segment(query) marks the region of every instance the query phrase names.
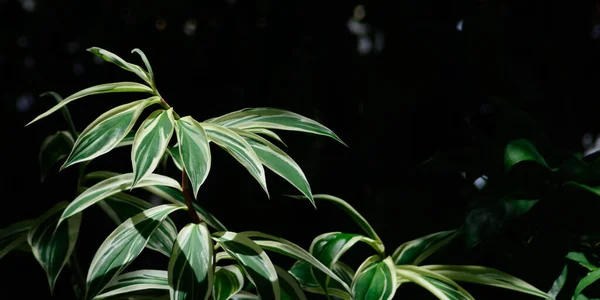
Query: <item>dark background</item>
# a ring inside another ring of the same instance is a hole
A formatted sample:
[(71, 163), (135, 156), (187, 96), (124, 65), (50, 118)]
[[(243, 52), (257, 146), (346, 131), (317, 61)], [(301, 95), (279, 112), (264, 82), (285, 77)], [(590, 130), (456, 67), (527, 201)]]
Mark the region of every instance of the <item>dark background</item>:
[[(419, 164), (438, 151), (469, 142), (473, 128), (493, 141), (500, 116), (488, 110), (491, 99), (502, 99), (529, 113), (543, 127), (557, 147), (581, 152), (583, 134), (599, 132), (597, 90), (600, 30), (595, 28), (600, 13), (595, 1), (325, 1), (80, 1), (0, 0), (0, 81), (2, 105), (2, 213), (0, 228), (21, 219), (36, 217), (59, 201), (74, 198), (76, 167), (53, 173), (43, 185), (39, 180), (38, 151), (43, 138), (67, 127), (58, 113), (26, 128), (26, 123), (55, 104), (53, 99), (37, 97), (50, 89), (65, 97), (81, 89), (100, 83), (137, 80), (134, 74), (95, 59), (86, 49), (95, 45), (115, 53), (129, 61), (142, 64), (136, 55), (128, 53), (134, 48), (143, 49), (153, 66), (159, 91), (178, 113), (202, 120), (246, 107), (272, 106), (290, 110), (317, 120), (335, 131), (349, 145), (349, 149), (330, 139), (298, 133), (281, 132), (289, 153), (304, 170), (315, 193), (329, 193), (347, 200), (370, 221), (391, 251), (403, 242), (432, 232), (457, 228), (464, 220), (468, 199), (460, 191), (468, 183), (455, 171), (422, 172)], [(322, 203), (316, 212), (309, 203), (285, 198), (280, 195), (295, 192), (289, 184), (269, 172), (270, 201), (239, 163), (215, 147), (212, 169), (198, 200), (233, 231), (258, 230), (284, 237), (308, 248), (313, 237), (328, 231), (359, 232), (357, 227), (335, 207)], [(519, 259), (471, 249), (458, 250), (443, 262), (494, 265), (547, 291), (563, 265), (551, 261), (551, 256), (523, 254)], [(30, 255), (15, 253), (0, 260), (2, 298), (44, 299), (49, 296), (43, 271)], [(114, 226), (96, 206), (85, 211), (78, 245), (84, 273), (96, 249)], [(108, 108), (138, 98), (131, 94), (88, 97), (68, 105), (79, 131)], [(89, 168), (130, 172), (129, 149), (118, 149), (90, 164)], [(370, 27), (371, 48), (361, 52), (358, 38), (348, 27), (358, 5), (363, 5), (366, 15), (361, 21)], [(534, 299), (516, 293), (467, 285), (480, 300), (493, 298)], [(135, 262), (136, 266), (166, 268), (166, 259), (147, 251)], [(67, 267), (58, 282), (55, 299), (70, 299), (69, 272)], [(428, 294), (410, 286), (399, 289), (397, 297), (428, 299)], [(347, 258), (355, 266), (367, 249), (359, 249)], [(173, 216), (180, 225), (186, 221), (186, 214)]]

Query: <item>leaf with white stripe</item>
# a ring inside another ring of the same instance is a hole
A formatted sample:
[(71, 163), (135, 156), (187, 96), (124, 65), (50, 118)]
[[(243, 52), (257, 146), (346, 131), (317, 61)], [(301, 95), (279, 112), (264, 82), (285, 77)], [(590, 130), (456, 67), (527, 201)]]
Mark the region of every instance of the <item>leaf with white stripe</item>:
[(146, 107), (159, 102), (160, 97), (153, 97), (136, 101), (116, 107), (104, 113), (91, 123), (79, 136), (69, 156), (61, 168), (61, 170), (71, 165), (81, 162), (91, 160), (108, 152), (114, 148), (128, 134), (135, 124), (139, 116)]
[(240, 266), (236, 265), (229, 265), (224, 267), (217, 267), (215, 274), (213, 289), (213, 300), (225, 300), (230, 299), (230, 297), (239, 292), (243, 288), (244, 284), (244, 275), (243, 271)]
[(346, 145), (333, 131), (319, 123), (311, 119), (295, 113), (281, 109), (269, 108), (248, 108), (237, 111), (209, 120), (209, 122), (232, 128), (240, 129), (261, 128), (294, 131), (310, 133), (330, 137), (343, 144)]
[(243, 136), (256, 154), (260, 160), (261, 163), (278, 175), (290, 183), (309, 199), (314, 207), (315, 205), (310, 186), (304, 173), (298, 164), (282, 150), (267, 140), (255, 134), (245, 132), (241, 130), (236, 130), (236, 132)]
[(136, 53), (140, 56), (146, 67), (149, 79), (150, 79), (150, 84), (157, 93), (154, 80), (154, 75), (152, 67), (148, 59), (143, 51), (138, 48), (136, 48), (131, 51), (131, 53)]
[[(128, 173), (108, 178), (94, 185), (82, 193), (75, 199), (74, 199), (64, 211), (59, 223), (73, 215), (102, 200), (107, 197), (111, 196), (125, 190), (132, 189), (133, 177), (134, 177), (133, 173)], [(138, 183), (137, 187), (151, 186), (155, 185), (168, 186), (181, 190), (179, 183), (172, 178), (157, 174), (150, 174)]]
[(181, 157), (181, 153), (179, 148), (178, 146), (176, 147), (168, 147), (166, 151), (168, 151), (167, 152), (171, 158), (175, 166), (181, 171), (183, 170)]
[[(325, 293), (321, 286), (316, 281), (311, 270), (311, 265), (303, 261), (297, 261), (292, 267), (289, 272), (299, 283), (303, 290), (307, 292), (318, 294), (325, 295)], [(346, 300), (352, 299), (351, 294), (346, 290), (350, 289), (346, 286), (346, 288), (341, 286), (337, 281), (330, 281), (328, 285), (327, 294), (334, 297)], [(335, 266), (332, 270), (341, 276), (344, 276), (341, 274), (336, 272)]]
[(134, 145), (133, 144), (133, 142), (135, 137), (135, 133), (134, 131), (130, 131), (115, 147), (115, 148)]
[[(311, 244), (309, 252), (327, 267), (330, 268), (339, 260), (339, 258), (358, 242), (363, 242), (367, 244), (377, 251), (380, 254), (384, 253), (384, 247), (382, 243), (358, 234), (350, 234), (338, 232), (330, 232), (317, 236)], [(315, 278), (322, 288), (327, 288), (330, 277), (312, 268)]]
[(211, 155), (208, 138), (204, 130), (200, 124), (190, 116), (186, 116), (176, 121), (176, 132), (179, 145), (181, 160), (187, 174), (190, 179), (193, 190), (194, 197), (196, 198), (200, 187), (207, 177), (211, 166)]
[[(108, 62), (115, 64), (123, 69), (134, 73), (146, 82), (146, 83), (151, 84), (153, 83), (151, 76), (144, 69), (137, 65), (127, 62), (117, 55), (113, 53), (98, 47), (91, 47), (86, 50), (101, 58)], [(145, 58), (145, 56), (142, 57)]]
[(116, 277), (103, 289), (102, 293), (93, 299), (100, 299), (111, 298), (118, 295), (127, 294), (139, 291), (150, 290), (169, 290), (167, 271), (146, 269), (125, 273), (124, 273)]
[(383, 260), (377, 255), (370, 257), (361, 264), (357, 271), (352, 283), (352, 290), (353, 298), (357, 300), (366, 299), (388, 300), (393, 298), (396, 290), (396, 277), (395, 266), (390, 256)]
[(32, 219), (28, 219), (26, 220), (20, 221), (0, 230), (0, 259), (10, 252), (10, 251), (18, 249), (22, 245), (27, 244), (27, 236), (28, 232), (31, 227), (36, 221)]
[(122, 272), (142, 251), (146, 245), (149, 238), (162, 223), (169, 214), (180, 209), (187, 209), (182, 205), (167, 204), (154, 207), (136, 215), (128, 219), (114, 230), (104, 241), (97, 251), (90, 265), (86, 281), (87, 283), (86, 298), (91, 298), (97, 295), (114, 277)]
[(258, 294), (260, 299), (269, 300), (273, 299), (280, 300), (280, 287), (276, 271), (271, 261), (265, 252), (253, 241), (243, 235), (232, 232), (220, 232), (213, 234), (213, 239), (229, 254), (234, 257), (243, 268), (249, 279), (256, 288)]
[(118, 82), (112, 83), (103, 84), (87, 88), (75, 93), (68, 97), (63, 100), (44, 113), (38, 116), (27, 124), (27, 126), (41, 119), (46, 117), (60, 109), (64, 106), (71, 102), (81, 98), (87, 96), (98, 94), (110, 93), (125, 92), (136, 92), (151, 93), (153, 92), (151, 88), (145, 85), (139, 83), (133, 82)]
[(280, 286), (281, 295), (281, 299), (286, 300), (306, 300), (307, 298), (299, 284), (297, 280), (282, 268), (276, 265), (275, 264), (275, 268), (278, 275)]
[(209, 298), (211, 294), (213, 286), (213, 246), (211, 237), (205, 223), (197, 224), (192, 223), (185, 226), (178, 234), (169, 263), (168, 272), (171, 300), (176, 300), (199, 299), (205, 300)]
[[(153, 207), (150, 203), (131, 195), (127, 194), (121, 192), (107, 198), (97, 203), (118, 226), (131, 217)], [(160, 226), (150, 237), (146, 248), (148, 248), (170, 257), (173, 244), (177, 235), (177, 229), (171, 218), (167, 217)]]
[(154, 171), (163, 156), (164, 153), (172, 136), (174, 128), (173, 109), (171, 108), (167, 110), (157, 110), (150, 114), (148, 118), (141, 124), (135, 136), (131, 153), (131, 157), (134, 173), (134, 186), (143, 178)]
[(252, 176), (257, 180), (265, 192), (269, 195), (266, 182), (265, 172), (263, 167), (261, 161), (248, 142), (238, 134), (232, 130), (221, 126), (209, 123), (203, 123), (200, 125), (204, 128), (209, 140), (213, 142), (225, 150), (247, 169)]
[(526, 282), (518, 278), (495, 269), (478, 266), (464, 266), (442, 265), (429, 265), (421, 267), (423, 268), (456, 281), (461, 281), (497, 287), (516, 291), (547, 299), (553, 299), (552, 297)]
[(336, 281), (346, 292), (350, 293), (350, 288), (347, 284), (348, 282), (339, 277), (335, 266), (338, 264), (333, 264), (333, 268), (325, 265), (301, 247), (287, 240), (263, 233), (252, 231), (245, 232), (242, 232), (237, 235), (239, 235), (250, 238), (263, 249), (275, 252), (298, 260), (302, 262), (306, 262), (309, 266), (319, 270)]
[(241, 291), (231, 297), (230, 299), (233, 300), (258, 300), (260, 299), (259, 296), (245, 291)]
[(59, 162), (65, 159), (69, 154), (74, 144), (74, 140), (71, 134), (67, 131), (59, 131), (54, 134), (47, 137), (42, 143), (38, 157), (40, 166), (41, 179), (42, 183), (45, 179), (49, 171)]
[(458, 233), (457, 230), (449, 230), (430, 234), (414, 240), (406, 242), (398, 247), (393, 253), (392, 257), (396, 265), (405, 265), (410, 264), (415, 265), (419, 264), (428, 257), (445, 246), (456, 237)]
[(50, 290), (53, 291), (55, 283), (62, 269), (69, 259), (78, 237), (81, 220), (81, 214), (75, 215), (57, 228), (56, 225), (62, 212), (67, 207), (68, 202), (64, 201), (57, 204), (38, 218), (36, 223), (32, 226), (28, 233), (27, 239), (33, 254), (44, 270), (47, 276)]
[(396, 275), (399, 280), (406, 280), (414, 283), (422, 287), (430, 292), (440, 300), (474, 300), (474, 297), (459, 285), (451, 279), (441, 274), (417, 266), (407, 265), (402, 266), (396, 266)]
[(262, 128), (249, 128), (244, 130), (245, 132), (257, 134), (266, 136), (277, 141), (286, 147), (288, 147), (287, 146), (281, 138), (281, 137), (274, 132), (268, 129)]

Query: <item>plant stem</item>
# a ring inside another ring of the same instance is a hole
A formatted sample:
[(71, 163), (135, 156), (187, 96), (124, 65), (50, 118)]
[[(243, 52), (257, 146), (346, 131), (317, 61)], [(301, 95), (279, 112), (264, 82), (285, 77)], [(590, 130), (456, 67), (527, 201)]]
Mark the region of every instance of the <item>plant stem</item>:
[(197, 224), (201, 223), (201, 219), (200, 218), (196, 212), (192, 202), (193, 200), (190, 193), (189, 189), (189, 185), (187, 183), (187, 176), (185, 170), (182, 171), (182, 176), (181, 183), (185, 200), (185, 202), (188, 208), (188, 212), (192, 220), (195, 224)]

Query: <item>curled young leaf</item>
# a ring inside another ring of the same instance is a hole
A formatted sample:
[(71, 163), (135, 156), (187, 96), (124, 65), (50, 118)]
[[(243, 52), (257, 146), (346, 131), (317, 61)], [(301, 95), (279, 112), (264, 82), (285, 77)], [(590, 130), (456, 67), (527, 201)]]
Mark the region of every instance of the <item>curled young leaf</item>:
[(244, 275), (243, 271), (241, 267), (237, 265), (229, 265), (224, 267), (217, 267), (215, 274), (213, 289), (213, 300), (225, 300), (230, 299), (230, 297), (239, 292), (243, 288), (244, 284)]
[[(147, 83), (153, 85), (153, 81), (151, 76), (144, 70), (139, 66), (128, 62), (122, 59), (122, 58), (111, 52), (97, 47), (91, 47), (86, 50), (90, 52), (103, 59), (108, 62), (112, 63), (120, 67), (125, 70), (135, 73), (137, 75)], [(141, 57), (145, 58), (145, 54)], [(146, 63), (147, 59), (145, 59)]]
[(353, 299), (360, 300), (362, 299), (367, 300), (375, 299), (380, 300), (388, 300), (393, 298), (396, 290), (396, 281), (397, 281), (394, 263), (390, 256), (383, 260), (378, 256), (371, 256), (359, 267), (353, 280), (352, 287)]

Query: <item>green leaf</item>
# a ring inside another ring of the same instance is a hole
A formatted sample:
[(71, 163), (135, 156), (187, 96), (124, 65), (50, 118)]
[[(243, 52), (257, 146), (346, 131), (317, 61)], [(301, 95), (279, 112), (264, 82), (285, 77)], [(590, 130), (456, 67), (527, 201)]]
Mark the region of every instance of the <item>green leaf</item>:
[(227, 300), (232, 296), (237, 293), (243, 288), (244, 282), (244, 274), (242, 269), (237, 265), (229, 265), (224, 267), (217, 267), (215, 274), (213, 289), (213, 300)]
[(278, 175), (290, 183), (308, 198), (315, 207), (315, 205), (310, 186), (306, 177), (302, 170), (295, 161), (279, 148), (267, 140), (255, 134), (245, 132), (240, 130), (235, 130), (238, 134), (246, 138), (246, 140), (258, 157), (261, 163)]
[[(103, 59), (108, 62), (112, 63), (126, 70), (134, 73), (142, 79), (147, 83), (152, 85), (153, 81), (151, 76), (144, 70), (140, 66), (127, 62), (120, 57), (113, 53), (103, 49), (96, 47), (91, 47), (86, 50), (90, 52)], [(145, 55), (141, 57), (145, 59)]]
[(141, 124), (135, 136), (131, 153), (131, 157), (134, 173), (134, 186), (143, 178), (154, 171), (163, 155), (172, 136), (174, 128), (173, 109), (171, 108), (167, 110), (156, 110)]
[[(59, 223), (77, 213), (105, 198), (113, 195), (124, 190), (131, 189), (133, 181), (133, 173), (126, 173), (106, 179), (94, 185), (82, 193), (75, 199), (74, 199), (64, 211)], [(179, 183), (172, 178), (157, 174), (151, 174), (138, 183), (137, 187), (140, 187), (156, 185), (169, 186), (181, 190)]]
[(289, 111), (273, 108), (249, 108), (229, 113), (220, 117), (215, 118), (205, 121), (217, 124), (227, 127), (245, 130), (255, 128), (273, 129), (293, 131), (310, 133), (330, 137), (343, 144), (346, 145), (334, 132), (321, 124), (313, 120)]
[(242, 291), (239, 292), (231, 297), (230, 299), (233, 300), (259, 300), (260, 298), (256, 295), (248, 292)]
[(444, 300), (474, 300), (473, 296), (470, 294), (454, 281), (440, 274), (424, 269), (421, 267), (407, 265), (405, 266), (396, 266), (396, 274), (399, 280), (407, 280), (416, 284), (426, 289), (439, 299)]
[(98, 94), (110, 93), (123, 92), (135, 92), (152, 93), (152, 89), (145, 85), (133, 82), (119, 82), (115, 83), (111, 83), (103, 84), (87, 88), (80, 91), (68, 97), (31, 121), (25, 126), (27, 126), (41, 119), (46, 117), (60, 109), (64, 106), (73, 101), (81, 98), (87, 96)]
[(213, 142), (225, 150), (247, 169), (252, 176), (257, 180), (265, 192), (269, 195), (267, 187), (264, 168), (263, 167), (261, 161), (248, 142), (238, 134), (232, 130), (221, 126), (209, 123), (200, 124), (205, 131), (209, 140)]
[(210, 297), (213, 286), (213, 246), (210, 234), (205, 224), (194, 224), (193, 223), (185, 226), (178, 234), (169, 263), (168, 269), (171, 300), (190, 299), (202, 299), (206, 300)]
[[(185, 204), (185, 199), (182, 191), (173, 189), (166, 186), (147, 186), (142, 188), (160, 197), (165, 200), (175, 204)], [(209, 212), (203, 208), (195, 201), (192, 203), (198, 216), (211, 227), (219, 231), (227, 231), (226, 227), (215, 217)]]
[[(381, 240), (374, 229), (362, 215), (348, 203), (342, 199), (331, 195), (325, 194), (315, 194), (313, 196), (315, 200), (320, 200), (332, 202), (353, 219), (358, 226), (366, 233), (368, 237), (381, 243)], [(303, 199), (303, 196), (296, 196), (288, 195), (288, 197), (299, 199)]]
[(167, 271), (157, 270), (151, 270), (146, 269), (135, 271), (122, 274), (114, 278), (103, 290), (102, 294), (98, 295), (93, 299), (100, 299), (111, 298), (117, 295), (126, 294), (139, 291), (149, 290), (169, 290), (169, 286), (167, 278)]
[[(78, 136), (78, 132), (75, 128), (71, 115), (68, 108), (66, 106), (62, 106), (61, 108), (61, 112), (66, 122), (69, 127), (69, 132), (72, 136), (76, 137)], [(63, 102), (63, 98), (57, 93), (50, 91), (40, 94), (40, 98), (41, 97), (49, 95), (53, 97), (57, 103)]]
[(309, 267), (315, 268), (319, 270), (336, 281), (341, 287), (344, 290), (348, 293), (350, 293), (350, 288), (347, 284), (338, 274), (335, 267), (327, 266), (322, 263), (308, 252), (297, 245), (287, 240), (270, 235), (259, 232), (251, 231), (248, 231), (237, 234), (245, 237), (252, 238), (261, 248), (281, 254), (298, 260), (307, 263)]
[(62, 212), (67, 206), (69, 202), (60, 202), (53, 207), (37, 219), (36, 223), (30, 229), (27, 237), (28, 243), (31, 247), (33, 255), (40, 264), (46, 273), (51, 292), (53, 291), (55, 283), (62, 269), (69, 259), (74, 248), (78, 237), (81, 220), (81, 214), (77, 214), (64, 223), (55, 230), (57, 223)]
[(134, 145), (133, 144), (135, 136), (135, 132), (131, 131), (119, 142), (115, 148)]
[(505, 170), (508, 171), (510, 170), (517, 164), (524, 161), (530, 161), (535, 162), (547, 168), (549, 168), (546, 162), (542, 156), (538, 152), (536, 148), (532, 143), (525, 139), (517, 139), (509, 142), (505, 149), (504, 162)]
[(181, 157), (180, 153), (181, 154), (179, 147), (168, 147), (166, 151), (170, 156), (171, 157), (173, 162), (177, 168), (181, 171), (183, 170)]
[[(338, 232), (330, 232), (317, 236), (311, 244), (309, 252), (316, 258), (323, 263), (326, 267), (331, 268), (339, 259), (347, 251), (358, 242), (363, 242), (369, 245), (379, 253), (380, 255), (384, 253), (384, 246), (382, 243), (358, 234), (349, 234)], [(326, 289), (330, 277), (312, 268), (313, 274), (321, 287)]]
[(149, 61), (143, 51), (137, 48), (134, 49), (130, 52), (132, 53), (136, 53), (140, 56), (146, 67), (150, 80), (153, 85), (154, 81), (154, 75), (153, 70)]
[(599, 268), (598, 267), (591, 263), (585, 255), (584, 253), (580, 252), (569, 252), (566, 256), (566, 258), (578, 263), (582, 266), (586, 268), (591, 271), (597, 270)]
[(20, 221), (0, 230), (0, 259), (11, 251), (16, 249), (22, 245), (27, 243), (27, 235), (30, 228), (34, 224), (35, 220), (31, 219)]
[(227, 253), (235, 258), (243, 268), (249, 279), (256, 288), (260, 299), (266, 300), (273, 299), (280, 300), (280, 288), (276, 271), (271, 261), (261, 247), (245, 236), (232, 232), (220, 232), (213, 234), (213, 238)]
[(523, 293), (528, 294), (547, 299), (553, 299), (552, 297), (524, 281), (513, 276), (492, 268), (477, 266), (463, 266), (441, 265), (430, 265), (422, 267), (426, 269), (454, 280), (486, 285), (517, 291)]
[(45, 138), (40, 148), (39, 156), (39, 160), (41, 175), (41, 181), (43, 182), (51, 168), (56, 164), (68, 156), (74, 144), (74, 139), (68, 131), (59, 131)]
[(268, 129), (262, 128), (249, 128), (244, 130), (244, 132), (257, 134), (266, 136), (275, 140), (287, 147), (287, 146), (279, 136), (274, 132)]
[(80, 135), (76, 141), (72, 151), (66, 161), (61, 168), (61, 170), (69, 166), (83, 161), (87, 161), (93, 159), (106, 153), (113, 149), (128, 134), (135, 124), (139, 116), (146, 107), (159, 102), (160, 98), (155, 96), (147, 99), (136, 101), (116, 107), (104, 113), (91, 123)]
[[(118, 226), (130, 218), (144, 211), (153, 207), (150, 203), (136, 197), (123, 193), (118, 193), (101, 201), (97, 203)], [(170, 257), (172, 249), (172, 247), (177, 235), (177, 229), (171, 218), (167, 217), (160, 226), (150, 237), (147, 246), (147, 248), (151, 249)]]
[(435, 233), (407, 242), (398, 247), (393, 254), (392, 257), (396, 265), (404, 265), (408, 264), (417, 265), (419, 264), (428, 257), (446, 245), (457, 236), (458, 232), (455, 230), (449, 230)]
[(383, 260), (378, 256), (371, 256), (359, 267), (353, 280), (352, 289), (353, 299), (375, 299), (380, 300), (384, 299), (388, 300), (393, 298), (396, 290), (396, 273), (394, 263), (390, 256)]
[(561, 273), (557, 279), (554, 282), (549, 292), (548, 293), (549, 297), (556, 298), (562, 289), (565, 283), (567, 278), (567, 273), (568, 267), (569, 266), (565, 265)]
[[(312, 293), (320, 294), (325, 296), (325, 293), (321, 286), (316, 281), (311, 270), (311, 265), (303, 261), (297, 261), (292, 267), (289, 272), (299, 283), (303, 290)], [(337, 281), (331, 281), (328, 286), (327, 293), (328, 295), (346, 300), (352, 299), (351, 294), (347, 290), (350, 288), (341, 286)]]
[(185, 206), (169, 204), (154, 207), (130, 218), (116, 228), (104, 241), (97, 251), (90, 265), (87, 277), (87, 294), (86, 298), (91, 298), (99, 293), (114, 277), (122, 272), (142, 251), (146, 245), (149, 238), (153, 233), (162, 223), (169, 214), (177, 210), (186, 208)]
[(208, 138), (202, 126), (195, 120), (191, 117), (187, 116), (176, 121), (176, 132), (180, 150), (180, 156), (184, 167), (187, 174), (190, 179), (194, 195), (196, 199), (200, 187), (207, 177), (211, 166), (211, 155)]
[(281, 295), (281, 299), (286, 300), (306, 300), (307, 298), (299, 284), (297, 280), (287, 272), (279, 266), (275, 265), (275, 268), (279, 279)]
[(584, 277), (580, 280), (575, 289), (575, 291), (573, 297), (575, 298), (579, 296), (585, 288), (596, 282), (596, 281), (600, 281), (600, 269), (598, 269), (591, 272), (590, 272)]

